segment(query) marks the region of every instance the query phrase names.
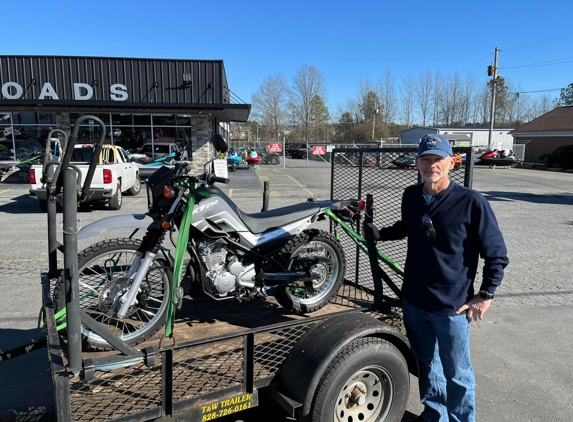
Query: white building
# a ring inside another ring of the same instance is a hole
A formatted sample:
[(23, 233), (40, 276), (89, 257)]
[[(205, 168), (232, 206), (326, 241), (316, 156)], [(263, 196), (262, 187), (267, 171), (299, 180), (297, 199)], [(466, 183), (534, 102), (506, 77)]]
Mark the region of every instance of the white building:
[[(489, 127), (473, 127), (469, 126), (459, 127), (440, 127), (417, 127), (405, 130), (401, 132), (401, 144), (417, 144), (426, 134), (439, 134), (444, 135), (454, 142), (456, 146), (488, 147), (489, 138)], [(514, 127), (494, 127), (492, 134), (493, 149), (513, 149), (513, 137), (508, 133), (514, 129)]]

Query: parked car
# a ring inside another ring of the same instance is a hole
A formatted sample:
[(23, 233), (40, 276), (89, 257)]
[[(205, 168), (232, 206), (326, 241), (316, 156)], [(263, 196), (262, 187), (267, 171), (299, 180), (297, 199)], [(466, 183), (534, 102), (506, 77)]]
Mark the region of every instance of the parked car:
[(297, 148), (300, 148), (304, 146), (306, 144), (298, 143), (290, 143), (286, 145), (285, 151), (285, 155), (288, 156), (292, 156), (292, 152)]
[(547, 168), (556, 167), (560, 167), (564, 170), (573, 169), (573, 145), (560, 146), (547, 157)]
[(416, 159), (413, 157), (403, 155), (399, 157), (392, 162), (396, 167), (403, 168), (415, 169), (417, 167), (416, 163)]
[(141, 149), (141, 153), (145, 154), (147, 157), (151, 157), (156, 158), (163, 157), (179, 151), (179, 144), (172, 142), (154, 142), (153, 144), (150, 142), (146, 142)]

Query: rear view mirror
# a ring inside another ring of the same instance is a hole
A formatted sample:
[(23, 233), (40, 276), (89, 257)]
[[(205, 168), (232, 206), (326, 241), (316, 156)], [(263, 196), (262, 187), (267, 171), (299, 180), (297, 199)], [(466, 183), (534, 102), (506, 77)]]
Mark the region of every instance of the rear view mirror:
[(211, 141), (216, 152), (223, 153), (227, 152), (228, 148), (228, 146), (223, 136), (219, 134), (216, 134), (212, 136)]

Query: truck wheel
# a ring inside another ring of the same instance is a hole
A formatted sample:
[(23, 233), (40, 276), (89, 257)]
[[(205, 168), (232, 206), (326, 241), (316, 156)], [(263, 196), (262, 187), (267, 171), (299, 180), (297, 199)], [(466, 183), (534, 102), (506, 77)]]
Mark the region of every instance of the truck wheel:
[(108, 204), (110, 209), (115, 210), (120, 210), (122, 206), (122, 198), (121, 183), (118, 179), (117, 183), (116, 192), (110, 200)]
[[(304, 231), (296, 237), (288, 242), (286, 246), (282, 249), (281, 254), (286, 260), (292, 262), (291, 271), (308, 271), (312, 278), (312, 282), (299, 281), (292, 283), (276, 291), (275, 296), (280, 305), (294, 313), (303, 314), (314, 312), (322, 308), (329, 303), (337, 293), (342, 283), (346, 269), (345, 255), (339, 242), (330, 234), (321, 230), (312, 229)], [(320, 257), (329, 259), (326, 261), (320, 261), (314, 264), (309, 268), (305, 268), (305, 265), (297, 262)]]
[(409, 392), (409, 372), (405, 358), (395, 346), (386, 340), (375, 337), (363, 337), (352, 342), (338, 354), (329, 365), (319, 383), (309, 413), (303, 420), (310, 422), (355, 421), (371, 421), (398, 422), (402, 419), (407, 403)]
[(302, 159), (306, 159), (307, 158), (307, 154), (305, 153), (303, 153), (301, 157)]
[(47, 200), (45, 199), (41, 199), (37, 202), (39, 202), (39, 206), (40, 208), (43, 212), (47, 212)]
[(129, 190), (129, 194), (133, 196), (135, 196), (139, 194), (141, 190), (141, 181), (139, 175), (140, 174), (136, 174), (135, 182), (133, 186)]

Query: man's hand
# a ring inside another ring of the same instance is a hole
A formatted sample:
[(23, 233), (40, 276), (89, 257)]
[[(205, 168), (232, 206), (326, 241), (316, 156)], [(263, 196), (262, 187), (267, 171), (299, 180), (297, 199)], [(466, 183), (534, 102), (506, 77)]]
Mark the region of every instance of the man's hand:
[(369, 229), (371, 229), (373, 233), (374, 237), (375, 240), (377, 241), (380, 237), (380, 235), (378, 229), (372, 223), (368, 223), (368, 224), (363, 226), (363, 233), (365, 237), (365, 231)]
[(467, 310), (466, 316), (469, 322), (480, 320), (482, 320), (485, 313), (488, 309), (492, 301), (491, 299), (488, 300), (480, 298), (479, 296), (474, 296), (469, 302), (465, 304), (456, 311), (458, 315)]

